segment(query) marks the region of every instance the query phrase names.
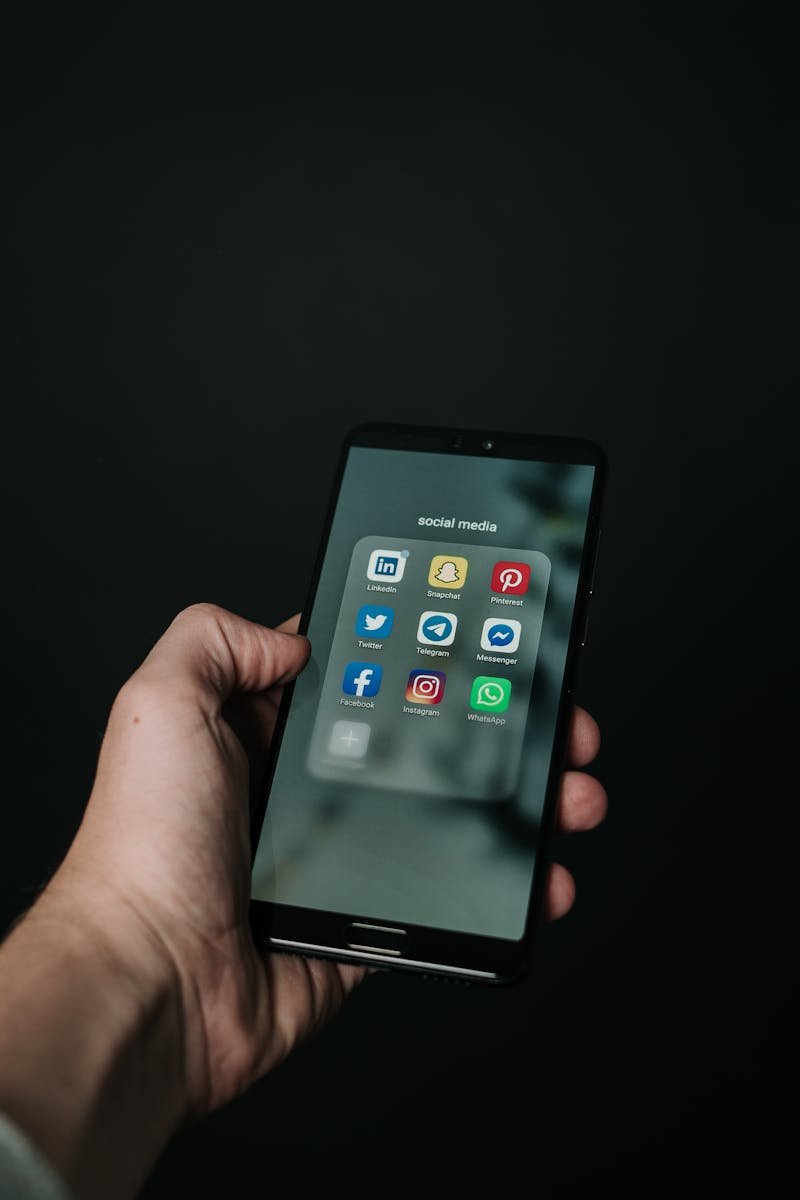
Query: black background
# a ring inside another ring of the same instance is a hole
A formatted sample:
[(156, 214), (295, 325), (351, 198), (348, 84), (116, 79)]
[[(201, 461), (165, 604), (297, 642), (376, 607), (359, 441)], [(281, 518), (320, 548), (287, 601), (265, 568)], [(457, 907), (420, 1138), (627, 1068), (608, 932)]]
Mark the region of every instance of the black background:
[(789, 40), (765, 8), (565, 6), (518, 15), (493, 7), (471, 16), (396, 9), (298, 11), (294, 26), (263, 8), (58, 11), (32, 7), (5, 40), (9, 314), (4, 463), (6, 794), (2, 807), (2, 914), (5, 923), (28, 905), (63, 853), (80, 817), (112, 695), (179, 607), (204, 598), (270, 623), (298, 609), (303, 598), (341, 434), (371, 418), (591, 436), (608, 451), (610, 476), (591, 633), (577, 692), (605, 732), (596, 771), (609, 789), (612, 811), (603, 829), (557, 846), (579, 884), (575, 912), (544, 935), (533, 977), (517, 989), (495, 992), (386, 976), (368, 980), (333, 1026), (237, 1103), (174, 1140), (145, 1190), (149, 1199), (208, 1187), (234, 1195), (266, 1194), (289, 1162), (303, 1186), (330, 1178), (361, 1188), (488, 1173), (501, 1188), (521, 1176), (537, 1195), (591, 1194), (597, 1186), (688, 1194), (734, 1180), (764, 1187), (784, 1156), (789, 872), (782, 864), (792, 730), (779, 696), (794, 632), (788, 511), (795, 469), (790, 429), (789, 279), (796, 264), (788, 183)]

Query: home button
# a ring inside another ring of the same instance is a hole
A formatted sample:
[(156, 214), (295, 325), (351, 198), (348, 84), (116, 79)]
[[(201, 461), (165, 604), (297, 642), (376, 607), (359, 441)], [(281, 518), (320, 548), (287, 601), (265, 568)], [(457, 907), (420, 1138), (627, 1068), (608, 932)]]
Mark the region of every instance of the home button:
[(344, 943), (350, 949), (360, 951), (400, 956), (406, 948), (407, 933), (404, 929), (360, 922), (353, 922), (346, 927), (344, 933)]

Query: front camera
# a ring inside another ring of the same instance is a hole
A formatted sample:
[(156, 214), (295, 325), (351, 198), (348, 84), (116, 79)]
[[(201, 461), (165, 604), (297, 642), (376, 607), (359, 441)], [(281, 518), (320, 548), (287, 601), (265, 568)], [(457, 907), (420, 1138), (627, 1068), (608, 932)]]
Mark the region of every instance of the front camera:
[(487, 439), (487, 440), (482, 441), (481, 446), (484, 451), (491, 451), (494, 447), (493, 441)]

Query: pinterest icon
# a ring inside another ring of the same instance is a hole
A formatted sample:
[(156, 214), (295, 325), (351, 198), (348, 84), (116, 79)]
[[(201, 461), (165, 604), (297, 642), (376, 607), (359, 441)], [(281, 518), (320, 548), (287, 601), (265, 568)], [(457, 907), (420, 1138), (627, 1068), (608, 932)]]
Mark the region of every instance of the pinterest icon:
[(495, 564), (492, 575), (491, 588), (493, 592), (510, 595), (521, 595), (527, 592), (529, 586), (531, 569), (528, 564), (520, 562), (501, 561)]

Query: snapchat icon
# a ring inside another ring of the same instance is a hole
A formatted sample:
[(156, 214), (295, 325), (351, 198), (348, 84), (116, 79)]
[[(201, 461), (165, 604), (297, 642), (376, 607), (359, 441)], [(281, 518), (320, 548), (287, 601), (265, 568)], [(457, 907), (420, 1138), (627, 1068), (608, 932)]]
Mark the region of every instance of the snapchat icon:
[(450, 555), (436, 555), (431, 561), (428, 578), (429, 585), (435, 588), (460, 589), (467, 578), (468, 562), (467, 558)]

